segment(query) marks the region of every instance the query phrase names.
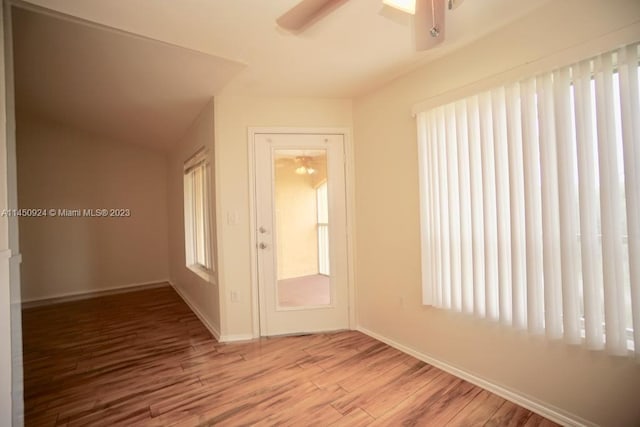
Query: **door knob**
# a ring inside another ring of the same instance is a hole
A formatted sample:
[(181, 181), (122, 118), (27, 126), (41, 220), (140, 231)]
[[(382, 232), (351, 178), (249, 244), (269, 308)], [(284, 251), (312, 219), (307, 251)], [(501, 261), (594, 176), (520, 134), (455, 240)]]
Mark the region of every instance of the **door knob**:
[(258, 231), (262, 234), (265, 234), (267, 231), (267, 229), (261, 226)]
[(267, 244), (263, 243), (260, 243), (259, 246), (260, 249), (265, 249), (267, 248)]

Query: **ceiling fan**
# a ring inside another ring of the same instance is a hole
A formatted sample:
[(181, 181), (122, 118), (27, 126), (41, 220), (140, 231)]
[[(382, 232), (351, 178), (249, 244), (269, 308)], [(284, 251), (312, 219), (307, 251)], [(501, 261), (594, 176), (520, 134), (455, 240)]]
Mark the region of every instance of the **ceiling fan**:
[[(413, 15), (414, 19), (416, 50), (424, 50), (429, 49), (443, 42), (445, 33), (445, 7), (451, 10), (460, 5), (464, 0), (382, 0), (383, 4)], [(348, 0), (302, 0), (295, 6), (279, 17), (276, 21), (280, 27), (293, 32), (299, 32), (328, 14)]]

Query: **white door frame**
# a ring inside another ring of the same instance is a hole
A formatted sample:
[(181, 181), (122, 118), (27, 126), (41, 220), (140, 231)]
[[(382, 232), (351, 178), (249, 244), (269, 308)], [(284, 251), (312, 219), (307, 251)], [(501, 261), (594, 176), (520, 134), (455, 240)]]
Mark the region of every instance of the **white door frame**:
[(252, 321), (252, 331), (254, 339), (260, 337), (260, 324), (265, 324), (266, 309), (258, 280), (257, 246), (256, 203), (255, 138), (256, 134), (297, 134), (342, 135), (344, 139), (345, 179), (347, 234), (348, 293), (349, 329), (356, 329), (355, 280), (354, 260), (355, 256), (355, 243), (354, 163), (353, 145), (350, 128), (321, 128), (273, 127), (248, 127), (249, 200), (250, 210), (249, 214), (250, 224), (251, 283)]
[[(0, 351), (0, 390), (2, 395), (0, 399), (0, 426), (24, 426), (24, 421), (22, 336), (20, 273), (20, 266), (22, 258), (19, 248), (18, 229), (18, 217), (8, 215), (0, 218), (0, 340), (3, 345)], [(2, 38), (0, 49), (0, 91), (3, 95), (0, 110), (0, 209), (14, 209), (18, 207), (17, 188), (17, 168), (13, 61), (12, 6), (18, 2), (11, 0), (3, 0), (0, 5), (0, 34)]]

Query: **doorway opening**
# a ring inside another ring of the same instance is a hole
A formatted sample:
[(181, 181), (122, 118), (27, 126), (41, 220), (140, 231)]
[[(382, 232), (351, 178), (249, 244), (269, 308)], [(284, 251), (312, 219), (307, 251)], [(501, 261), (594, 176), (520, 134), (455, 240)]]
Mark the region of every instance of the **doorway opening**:
[(347, 329), (351, 323), (350, 302), (351, 298), (348, 239), (345, 167), (345, 133), (283, 133), (252, 130), (250, 134), (250, 149), (254, 166), (252, 216), (255, 227), (252, 233), (255, 251), (254, 309), (259, 314), (253, 327), (264, 336), (316, 332)]

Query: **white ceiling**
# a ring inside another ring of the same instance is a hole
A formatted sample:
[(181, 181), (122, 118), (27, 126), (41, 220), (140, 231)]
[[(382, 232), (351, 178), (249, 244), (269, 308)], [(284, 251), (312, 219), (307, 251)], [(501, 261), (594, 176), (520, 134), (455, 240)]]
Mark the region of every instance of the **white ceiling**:
[(84, 0), (29, 0), (29, 2), (105, 25), (247, 64), (247, 68), (225, 88), (225, 92), (260, 95), (340, 97), (350, 97), (361, 94), (426, 62), (474, 40), (526, 14), (550, 0), (465, 0), (459, 8), (447, 13), (447, 32), (445, 45), (430, 51), (416, 53), (414, 49), (412, 22), (410, 16), (382, 6), (382, 0), (349, 0), (300, 35), (289, 34), (277, 28), (274, 20), (300, 0)]
[(382, 0), (349, 0), (299, 35), (287, 33), (276, 26), (275, 19), (299, 0), (30, 0), (15, 9), (14, 36), (16, 64), (16, 100), (18, 107), (44, 117), (123, 141), (166, 148), (177, 141), (211, 97), (220, 93), (263, 96), (355, 97), (471, 42), (528, 13), (550, 0), (467, 0), (457, 9), (447, 13), (446, 41), (437, 49), (415, 53), (411, 16), (382, 6)]

